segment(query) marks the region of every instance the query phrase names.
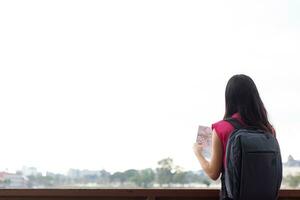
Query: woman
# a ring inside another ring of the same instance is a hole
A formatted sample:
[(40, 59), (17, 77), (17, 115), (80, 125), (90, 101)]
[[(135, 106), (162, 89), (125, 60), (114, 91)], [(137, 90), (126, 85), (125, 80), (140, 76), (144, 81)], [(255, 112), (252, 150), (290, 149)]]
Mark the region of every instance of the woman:
[(269, 121), (267, 116), (267, 112), (261, 99), (255, 84), (252, 79), (248, 76), (244, 75), (235, 75), (231, 77), (227, 84), (225, 94), (225, 112), (224, 119), (212, 125), (212, 150), (211, 161), (207, 161), (202, 154), (202, 148), (201, 144), (195, 143), (193, 147), (194, 152), (202, 168), (209, 177), (214, 180), (217, 180), (220, 175), (225, 164), (225, 158), (226, 146), (228, 139), (234, 128), (229, 122), (225, 121), (225, 119), (230, 118), (234, 118), (238, 120), (241, 124), (249, 126), (256, 127), (265, 131), (271, 133), (275, 136), (275, 131)]

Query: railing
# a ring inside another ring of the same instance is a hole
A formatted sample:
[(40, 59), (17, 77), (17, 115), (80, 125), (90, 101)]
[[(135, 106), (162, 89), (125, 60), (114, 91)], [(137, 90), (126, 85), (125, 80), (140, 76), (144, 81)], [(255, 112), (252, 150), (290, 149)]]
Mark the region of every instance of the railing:
[[(0, 200), (67, 200), (133, 200), (201, 200), (217, 200), (219, 195), (219, 190), (213, 189), (0, 189)], [(291, 200), (300, 199), (300, 190), (281, 190), (279, 196), (279, 200)]]

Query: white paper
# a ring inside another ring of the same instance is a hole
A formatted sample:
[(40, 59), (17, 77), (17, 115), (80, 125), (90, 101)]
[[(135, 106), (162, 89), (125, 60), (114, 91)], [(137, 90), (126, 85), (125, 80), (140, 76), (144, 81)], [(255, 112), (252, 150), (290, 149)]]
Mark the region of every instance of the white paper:
[(196, 141), (203, 146), (203, 155), (208, 159), (212, 158), (211, 157), (211, 148), (212, 136), (212, 132), (211, 128), (206, 126), (201, 126), (201, 124), (198, 128), (197, 140)]

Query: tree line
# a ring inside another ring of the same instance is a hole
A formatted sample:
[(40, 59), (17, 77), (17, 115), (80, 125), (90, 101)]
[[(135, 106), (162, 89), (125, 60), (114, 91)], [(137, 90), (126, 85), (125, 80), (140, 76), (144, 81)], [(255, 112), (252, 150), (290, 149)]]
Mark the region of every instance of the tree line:
[[(105, 170), (95, 171), (95, 173), (83, 173), (77, 176), (48, 173), (44, 176), (40, 173), (33, 175), (27, 176), (22, 187), (27, 188), (69, 188), (84, 187), (107, 188), (127, 188), (129, 187), (133, 188), (170, 187), (188, 187), (199, 186), (199, 184), (209, 187), (212, 182), (202, 171), (184, 171), (182, 167), (175, 165), (172, 158), (165, 158), (157, 162), (158, 165), (155, 169), (147, 168), (141, 170), (131, 169), (121, 172), (120, 171), (112, 173)], [(297, 174), (284, 176), (282, 185), (289, 187), (296, 188), (300, 186), (300, 173)], [(8, 179), (0, 180), (0, 188), (8, 188), (13, 187), (13, 180)], [(21, 171), (16, 174), (22, 176)]]
[(184, 171), (181, 166), (175, 165), (172, 158), (166, 158), (159, 161), (156, 169), (146, 168), (141, 170), (131, 169), (121, 172), (120, 171), (112, 173), (105, 170), (101, 170), (96, 174), (88, 174), (80, 176), (74, 177), (69, 176), (60, 174), (49, 173), (45, 176), (42, 176), (41, 174), (33, 176), (33, 175), (27, 177), (28, 179), (28, 188), (34, 188), (45, 187), (45, 188), (58, 187), (116, 187), (120, 188), (125, 187), (136, 187), (140, 188), (163, 187), (184, 187), (188, 185), (190, 187), (194, 184), (203, 184), (208, 186), (212, 183), (202, 171), (194, 172), (196, 171)]

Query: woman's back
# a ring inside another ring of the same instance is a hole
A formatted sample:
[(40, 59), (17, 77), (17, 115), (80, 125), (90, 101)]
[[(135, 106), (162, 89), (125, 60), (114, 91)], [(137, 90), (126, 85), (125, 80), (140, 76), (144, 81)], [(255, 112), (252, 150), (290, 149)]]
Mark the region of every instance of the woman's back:
[[(231, 118), (238, 120), (243, 126), (252, 127), (259, 129), (268, 134), (270, 133), (275, 137), (275, 131), (269, 121), (266, 109), (261, 99), (255, 84), (251, 78), (245, 75), (236, 75), (231, 77), (226, 86), (225, 95), (225, 114), (222, 120), (212, 124), (213, 133), (212, 136), (212, 154), (211, 161), (207, 161), (202, 154), (202, 149), (201, 144), (194, 143), (194, 151), (203, 169), (209, 177), (215, 180), (222, 174), (221, 178), (222, 180), (222, 198), (226, 199), (227, 195), (223, 196), (224, 192), (224, 169), (229, 166), (230, 162), (226, 163), (226, 161), (231, 157), (229, 153), (227, 160), (226, 155), (228, 141), (233, 140), (229, 137), (235, 129), (226, 119)], [(269, 166), (264, 165), (260, 172), (264, 172), (264, 170), (269, 170)], [(250, 138), (249, 143), (253, 142), (250, 136), (245, 134), (245, 138)], [(277, 143), (276, 138), (272, 137), (273, 142)], [(268, 185), (264, 186), (267, 190)]]

